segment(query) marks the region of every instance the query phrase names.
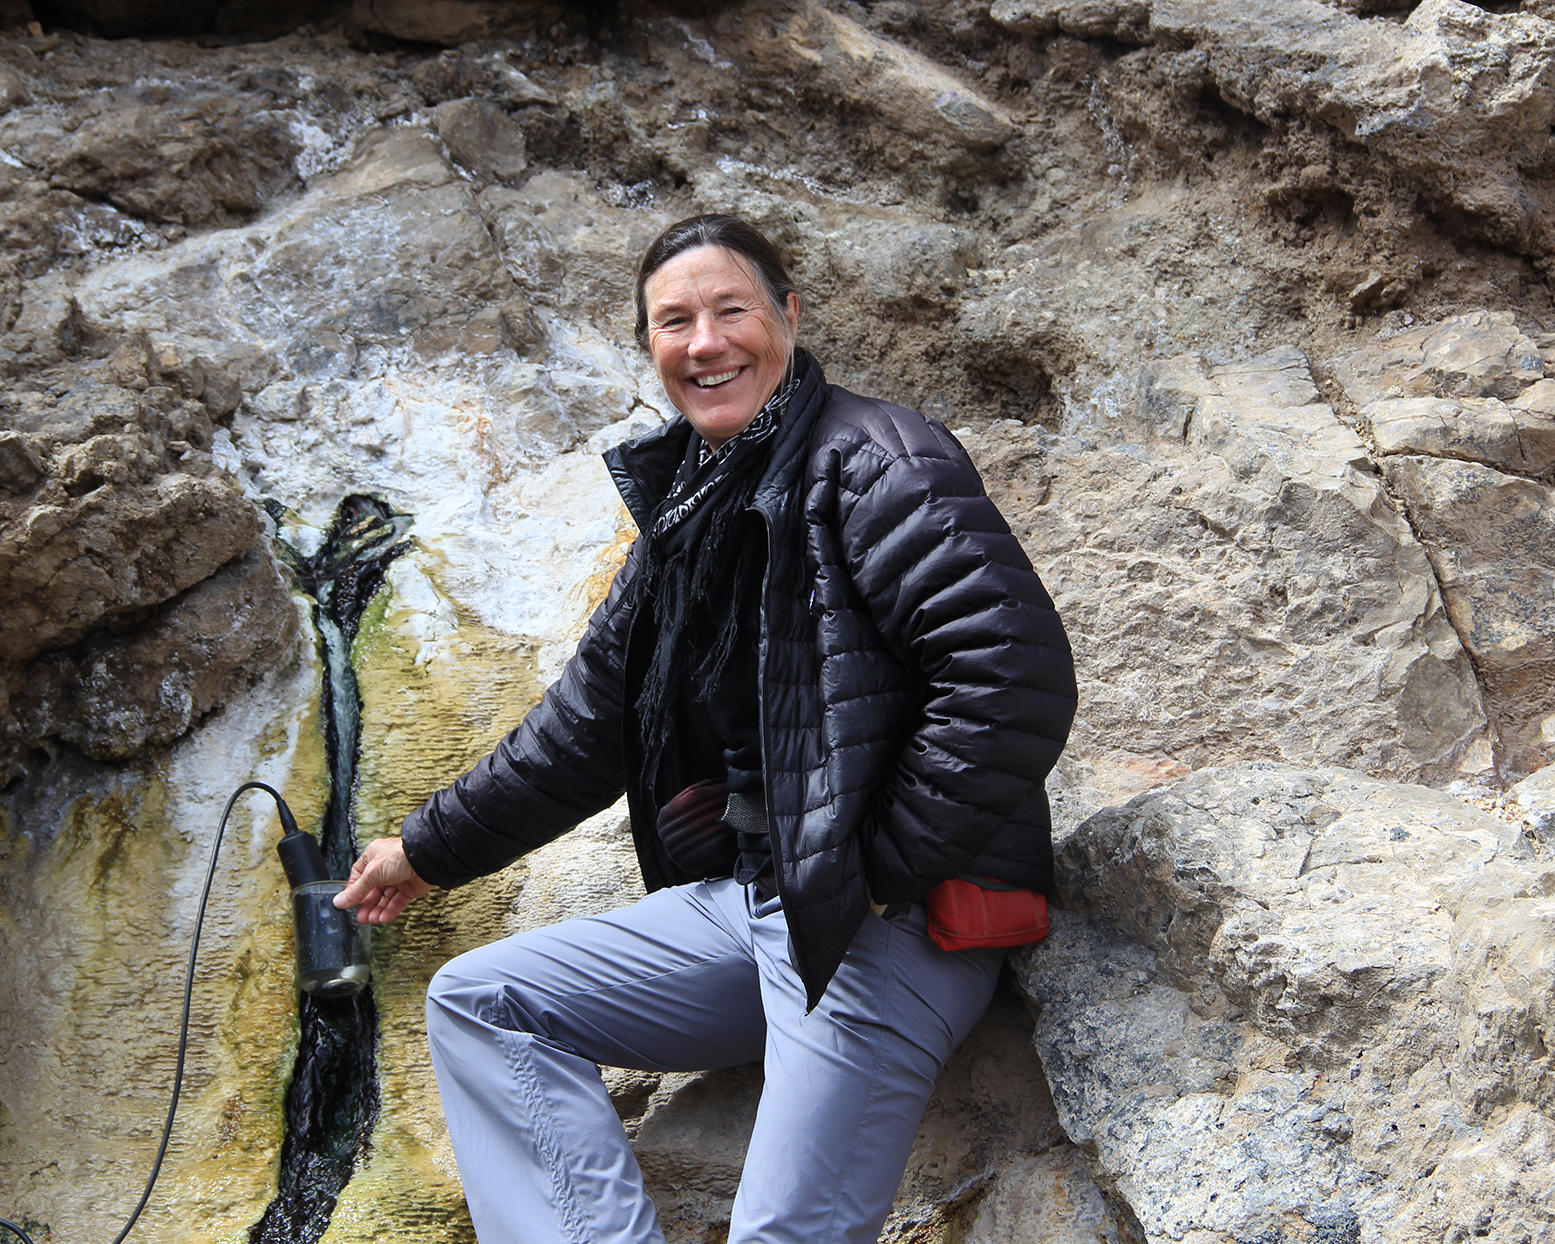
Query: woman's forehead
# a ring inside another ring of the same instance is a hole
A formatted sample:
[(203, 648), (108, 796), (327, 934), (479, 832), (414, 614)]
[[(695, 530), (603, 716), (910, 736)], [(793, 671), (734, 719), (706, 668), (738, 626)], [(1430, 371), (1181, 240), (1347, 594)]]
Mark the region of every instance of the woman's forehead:
[(758, 280), (745, 258), (723, 247), (707, 244), (681, 253), (663, 264), (648, 277), (644, 285), (644, 294), (650, 308), (672, 308), (687, 303), (702, 304), (733, 299), (748, 300), (760, 293)]

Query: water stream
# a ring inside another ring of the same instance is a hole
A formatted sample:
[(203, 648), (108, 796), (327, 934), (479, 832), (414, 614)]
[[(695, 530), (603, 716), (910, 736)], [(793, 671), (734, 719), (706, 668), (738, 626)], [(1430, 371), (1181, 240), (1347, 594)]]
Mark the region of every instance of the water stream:
[[(379, 1109), (376, 1069), (377, 1015), (371, 986), (352, 999), (326, 999), (299, 992), (299, 1048), (285, 1107), (286, 1123), (277, 1196), (250, 1230), (250, 1244), (314, 1244), (324, 1234), (339, 1195), (368, 1143)], [(332, 875), (345, 877), (356, 852), (352, 798), (360, 734), (360, 697), (349, 653), (363, 612), (383, 583), (386, 566), (409, 547), (402, 538), (411, 521), (374, 498), (354, 495), (344, 499), (318, 551), (306, 557), (283, 543), (279, 551), (316, 602), (313, 615), (325, 668), (322, 708), (331, 778), (330, 793), (322, 825), (321, 846)], [(282, 507), (272, 502), (268, 507), (279, 522)]]

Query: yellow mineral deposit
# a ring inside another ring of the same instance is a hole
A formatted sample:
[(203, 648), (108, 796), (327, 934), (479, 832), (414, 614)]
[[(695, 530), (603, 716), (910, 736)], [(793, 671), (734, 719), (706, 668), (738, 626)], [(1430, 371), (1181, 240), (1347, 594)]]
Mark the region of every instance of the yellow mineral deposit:
[[(15, 808), (0, 809), (6, 942), (12, 971), (21, 968), (0, 1018), (8, 1160), (24, 1145), (38, 1180), (64, 1181), (91, 1193), (73, 1198), (48, 1224), (56, 1238), (111, 1239), (133, 1207), (146, 1180), (168, 1104), (176, 1058), (184, 969), (211, 844), (235, 773), (263, 773), (282, 790), (304, 827), (316, 824), (328, 784), (317, 714), (319, 669), (311, 650), (299, 645), (290, 667), (277, 671), (222, 716), (159, 760), (116, 769), (82, 764), (71, 773), (73, 791), (57, 788), (25, 814), (27, 834)], [(205, 924), (194, 988), (184, 1094), (158, 1189), (136, 1229), (148, 1238), (238, 1243), (273, 1196), (284, 1126), (282, 1105), (296, 1045), (296, 1011), (288, 890), (273, 849), (280, 833), (269, 799), (258, 797), (236, 809), (225, 840)], [(56, 833), (39, 833), (56, 816)]]

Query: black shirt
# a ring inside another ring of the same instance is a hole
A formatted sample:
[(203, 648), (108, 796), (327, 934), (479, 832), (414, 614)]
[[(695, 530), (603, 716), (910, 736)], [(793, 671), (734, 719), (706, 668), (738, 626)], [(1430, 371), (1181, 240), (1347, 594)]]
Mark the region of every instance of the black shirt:
[[(738, 557), (749, 560), (742, 578), (747, 587), (742, 600), (733, 600), (734, 566), (723, 580), (729, 589), (727, 598), (712, 603), (721, 625), (737, 625), (737, 638), (714, 687), (690, 677), (681, 690), (675, 713), (675, 736), (660, 769), (660, 781), (676, 788), (656, 790), (660, 807), (686, 786), (703, 779), (725, 782), (729, 791), (764, 797), (761, 750), (758, 678), (760, 623), (760, 587), (765, 556), (764, 530), (757, 514), (745, 513)], [(736, 855), (729, 870), (740, 884), (756, 883), (765, 896), (775, 891), (769, 834), (740, 832), (736, 840)], [(704, 441), (694, 435), (676, 481), (679, 485), (703, 463)], [(706, 653), (693, 652), (686, 666), (696, 670)]]

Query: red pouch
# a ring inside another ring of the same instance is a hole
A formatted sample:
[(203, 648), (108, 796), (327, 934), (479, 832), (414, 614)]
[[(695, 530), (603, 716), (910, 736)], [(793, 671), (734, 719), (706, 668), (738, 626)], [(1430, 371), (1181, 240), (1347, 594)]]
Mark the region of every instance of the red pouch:
[(1045, 896), (1028, 889), (1009, 888), (989, 878), (990, 884), (1002, 888), (988, 888), (963, 878), (954, 878), (936, 885), (925, 897), (929, 937), (943, 950), (952, 951), (968, 949), (1018, 946), (1042, 940), (1050, 932)]

